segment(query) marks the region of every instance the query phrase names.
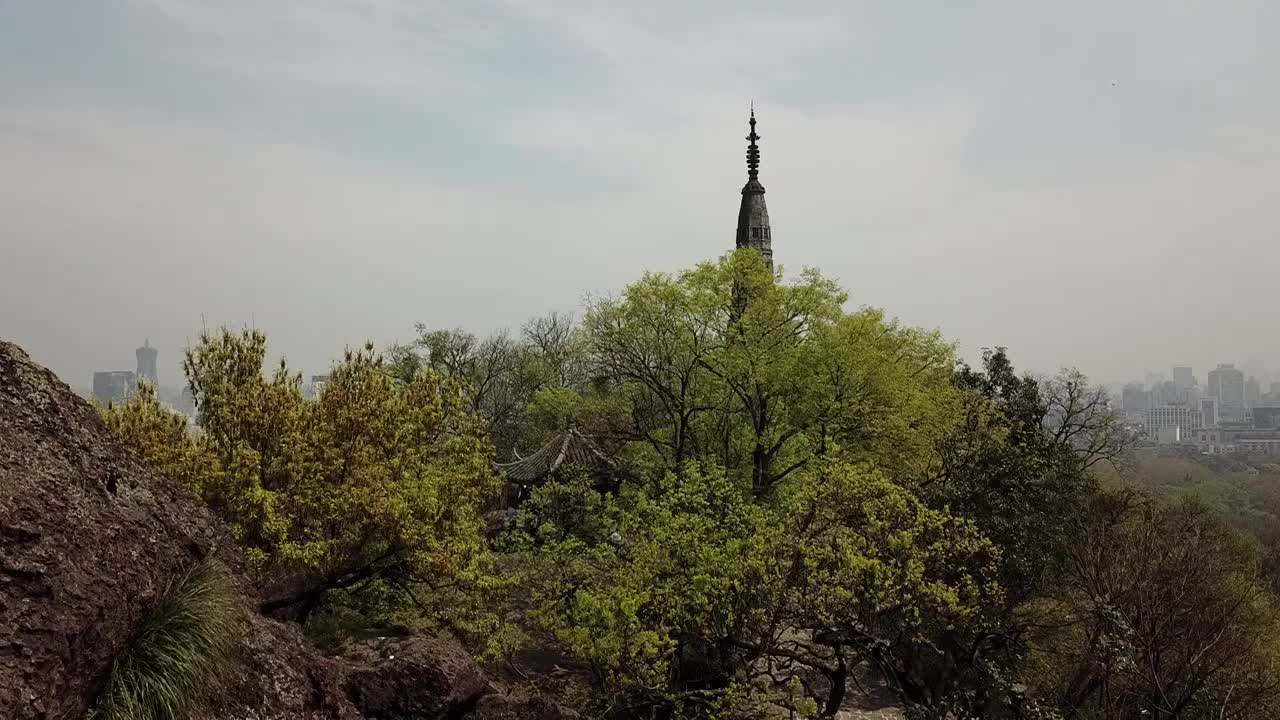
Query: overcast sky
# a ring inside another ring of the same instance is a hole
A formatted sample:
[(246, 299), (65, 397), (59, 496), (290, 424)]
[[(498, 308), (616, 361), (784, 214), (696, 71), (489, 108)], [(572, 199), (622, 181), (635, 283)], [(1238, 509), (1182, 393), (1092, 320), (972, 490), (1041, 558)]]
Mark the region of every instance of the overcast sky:
[(913, 324), (939, 328), (969, 353), (984, 345), (1007, 345), (1017, 365), (1041, 371), (1074, 364), (1102, 381), (1139, 377), (1146, 369), (1190, 362), (1199, 375), (1220, 360), (1262, 369), (1280, 366), (1280, 51), (1274, 50), (1280, 4), (1271, 0), (864, 2), (513, 0), (0, 0), (0, 336), (17, 342), (73, 385), (88, 386), (94, 369), (133, 369), (133, 349), (147, 337), (159, 350), (161, 382), (178, 383), (180, 350), (202, 325), (255, 323), (298, 370), (320, 373), (345, 344), (410, 338), (414, 321), (486, 332), (550, 310), (575, 311), (585, 293), (618, 290), (645, 270), (676, 271), (731, 248), (744, 166), (747, 106), (755, 99), (776, 257), (789, 274), (816, 265), (850, 289), (851, 305), (877, 305)]

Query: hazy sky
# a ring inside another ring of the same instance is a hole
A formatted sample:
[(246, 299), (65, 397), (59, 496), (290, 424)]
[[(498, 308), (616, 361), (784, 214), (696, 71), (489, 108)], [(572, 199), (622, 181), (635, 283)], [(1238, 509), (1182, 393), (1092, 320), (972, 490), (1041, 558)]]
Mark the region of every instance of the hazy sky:
[(319, 373), (345, 344), (410, 338), (414, 321), (487, 331), (554, 309), (575, 311), (584, 293), (617, 290), (646, 270), (679, 270), (731, 248), (744, 166), (746, 105), (755, 98), (776, 259), (790, 272), (816, 265), (849, 287), (852, 305), (880, 305), (910, 323), (940, 328), (967, 349), (1007, 344), (1017, 365), (1042, 370), (1073, 364), (1106, 381), (1177, 363), (1192, 363), (1200, 376), (1216, 361), (1280, 368), (1280, 53), (1274, 49), (1280, 4), (1272, 0), (783, 3), (747, 0), (616, 4), (597, 0), (0, 0), (0, 337), (16, 341), (74, 385), (88, 386), (94, 369), (133, 369), (133, 349), (148, 337), (160, 350), (161, 381), (177, 383), (179, 352), (201, 325), (256, 323), (299, 370)]

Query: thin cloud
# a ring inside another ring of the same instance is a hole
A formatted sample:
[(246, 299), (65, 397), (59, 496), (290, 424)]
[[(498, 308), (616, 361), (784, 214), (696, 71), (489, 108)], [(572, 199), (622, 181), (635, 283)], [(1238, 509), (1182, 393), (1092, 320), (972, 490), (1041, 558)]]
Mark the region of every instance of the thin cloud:
[(386, 95), (409, 93), (434, 96), (466, 88), (466, 81), (456, 68), (467, 56), (500, 48), (509, 30), (480, 3), (463, 5), (442, 2), (406, 3), (383, 0), (357, 0), (321, 3), (292, 1), (211, 3), (198, 0), (135, 0), (137, 10), (162, 17), (191, 41), (185, 53), (194, 62), (262, 82), (326, 89), (371, 92)]
[(964, 8), (828, 2), (787, 9), (767, 2), (652, 3), (642, 6), (567, 0), (487, 0), (483, 2), (132, 0), (95, 5), (96, 31), (64, 49), (64, 23), (44, 6), (19, 6), (0, 27), (0, 229), (9, 244), (0, 272), (0, 330), (30, 346), (73, 380), (129, 357), (140, 336), (187, 338), (199, 316), (255, 319), (300, 366), (322, 368), (342, 343), (403, 336), (415, 321), (481, 329), (518, 324), (530, 313), (574, 306), (585, 291), (614, 291), (644, 269), (673, 270), (728, 249), (742, 183), (746, 104), (757, 100), (777, 259), (790, 270), (814, 264), (849, 285), (855, 302), (881, 305), (910, 322), (940, 327), (967, 349), (1007, 343), (1019, 363), (1043, 371), (1067, 362), (1108, 379), (1178, 360), (1203, 366), (1237, 357), (1280, 357), (1274, 336), (1259, 332), (1280, 262), (1271, 247), (1280, 212), (1271, 198), (1280, 182), (1280, 101), (1268, 88), (1280, 67), (1266, 35), (1280, 9), (1266, 0), (993, 5)]

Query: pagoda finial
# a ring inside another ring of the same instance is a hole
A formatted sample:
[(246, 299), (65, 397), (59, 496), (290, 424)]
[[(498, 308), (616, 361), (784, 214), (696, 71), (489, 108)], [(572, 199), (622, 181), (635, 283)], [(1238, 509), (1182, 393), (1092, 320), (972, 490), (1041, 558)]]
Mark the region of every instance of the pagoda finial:
[(754, 102), (753, 99), (751, 103), (749, 124), (750, 126), (750, 133), (746, 138), (749, 142), (747, 154), (747, 164), (749, 172), (749, 179), (753, 181), (757, 179), (760, 160), (760, 154), (757, 142), (761, 137), (755, 132), (756, 120), (754, 114)]

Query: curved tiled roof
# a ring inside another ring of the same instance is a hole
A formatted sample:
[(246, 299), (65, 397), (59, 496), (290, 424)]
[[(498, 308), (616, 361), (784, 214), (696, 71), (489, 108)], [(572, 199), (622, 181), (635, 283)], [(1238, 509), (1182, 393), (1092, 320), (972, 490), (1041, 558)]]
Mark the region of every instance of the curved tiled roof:
[(541, 480), (552, 474), (564, 465), (579, 465), (590, 470), (614, 469), (616, 463), (593, 443), (589, 437), (579, 432), (573, 425), (556, 435), (534, 453), (507, 463), (495, 463), (494, 467), (511, 481), (521, 483), (529, 483)]

